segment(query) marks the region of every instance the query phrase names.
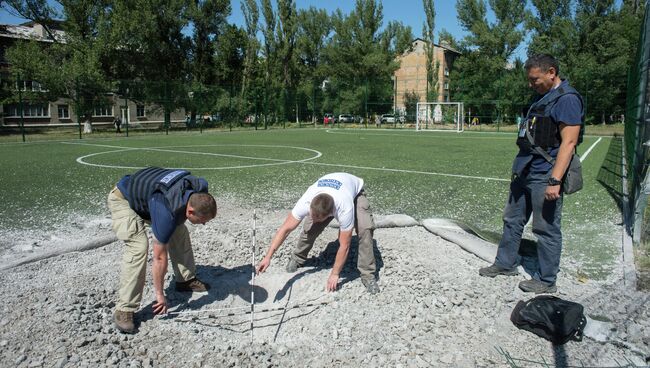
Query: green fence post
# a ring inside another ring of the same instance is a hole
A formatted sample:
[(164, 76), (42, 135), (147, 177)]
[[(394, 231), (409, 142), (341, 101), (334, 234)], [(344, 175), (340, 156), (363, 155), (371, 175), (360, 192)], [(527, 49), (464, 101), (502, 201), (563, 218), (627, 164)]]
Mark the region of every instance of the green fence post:
[(164, 124), (166, 128), (166, 133), (168, 136), (168, 132), (170, 124), (170, 116), (171, 112), (170, 93), (168, 83), (166, 80), (164, 83)]
[[(79, 139), (82, 139), (81, 116), (81, 114), (79, 106), (79, 98), (80, 100), (79, 92), (79, 88), (78, 77), (75, 82), (76, 86), (76, 101), (77, 119), (79, 134)], [(127, 135), (128, 133), (128, 124), (127, 126)]]

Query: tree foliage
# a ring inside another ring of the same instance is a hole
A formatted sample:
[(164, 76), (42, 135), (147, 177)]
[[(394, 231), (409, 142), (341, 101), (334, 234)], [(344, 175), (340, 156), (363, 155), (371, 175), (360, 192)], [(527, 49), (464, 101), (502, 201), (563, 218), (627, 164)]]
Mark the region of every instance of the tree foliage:
[[(107, 103), (111, 92), (138, 101), (154, 103), (162, 107), (167, 117), (173, 109), (184, 107), (192, 116), (217, 110), (236, 121), (258, 115), (265, 124), (310, 119), (314, 122), (322, 113), (349, 113), (360, 116), (390, 112), (395, 104), (393, 72), (399, 67), (396, 57), (411, 49), (413, 38), (412, 28), (398, 21), (385, 22), (381, 0), (355, 0), (353, 10), (346, 14), (339, 10), (330, 13), (319, 8), (297, 9), (295, 0), (240, 0), (244, 21), (241, 27), (227, 22), (231, 7), (231, 0), (63, 0), (56, 3), (44, 0), (10, 0), (0, 2), (0, 6), (14, 14), (43, 25), (51, 42), (19, 42), (7, 52), (14, 77), (42, 82), (48, 92), (23, 96), (30, 99), (70, 98), (79, 116), (89, 120), (94, 108)], [(549, 53), (560, 59), (561, 73), (584, 95), (590, 121), (605, 121), (609, 115), (619, 113), (624, 105), (628, 67), (634, 57), (644, 5), (640, 1), (583, 0), (457, 0), (458, 22), (468, 34), (458, 41), (444, 29), (438, 32), (439, 42), (461, 52), (449, 75), (451, 99), (466, 102), (466, 109), (494, 121), (511, 120), (523, 110), (532, 95), (526, 84), (523, 61), (513, 57), (529, 37), (528, 53)], [(422, 0), (425, 19), (421, 35), (426, 42), (428, 95), (421, 98), (435, 99), (438, 88), (438, 64), (434, 62), (435, 24), (434, 0)], [(65, 38), (56, 38), (56, 27), (63, 27)]]

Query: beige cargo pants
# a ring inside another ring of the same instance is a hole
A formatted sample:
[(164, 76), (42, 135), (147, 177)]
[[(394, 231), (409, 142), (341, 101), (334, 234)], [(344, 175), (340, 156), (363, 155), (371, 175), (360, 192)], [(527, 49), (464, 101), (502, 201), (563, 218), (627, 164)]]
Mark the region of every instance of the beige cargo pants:
[[(128, 202), (116, 187), (108, 194), (108, 207), (111, 212), (112, 220), (112, 227), (118, 238), (125, 243), (121, 264), (120, 281), (116, 309), (121, 311), (134, 312), (139, 308), (142, 299), (145, 280), (148, 249), (148, 239), (145, 226), (146, 222), (131, 209)], [(177, 282), (183, 282), (194, 278), (196, 269), (188, 231), (186, 226), (183, 224), (177, 227), (168, 244), (168, 252), (175, 276)]]
[[(369, 202), (363, 190), (354, 200), (355, 208), (355, 228), (358, 238), (358, 254), (357, 267), (363, 279), (375, 279), (376, 265), (373, 248), (373, 235), (375, 226), (372, 213)], [(309, 253), (313, 246), (316, 239), (324, 230), (334, 217), (330, 217), (321, 223), (313, 223), (311, 216), (307, 216), (304, 220), (303, 230), (300, 235), (298, 242), (294, 250), (293, 257), (299, 265), (303, 265), (306, 261)]]

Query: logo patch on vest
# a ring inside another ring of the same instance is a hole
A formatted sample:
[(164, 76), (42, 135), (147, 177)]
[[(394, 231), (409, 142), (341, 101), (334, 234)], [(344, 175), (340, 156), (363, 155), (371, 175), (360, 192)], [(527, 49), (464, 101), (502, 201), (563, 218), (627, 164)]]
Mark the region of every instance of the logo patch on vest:
[(183, 170), (177, 170), (171, 172), (159, 180), (159, 182), (167, 185), (177, 177), (180, 175), (183, 175), (187, 172)]
[(317, 186), (318, 187), (328, 187), (333, 188), (337, 190), (339, 190), (342, 185), (343, 184), (339, 181), (334, 179), (322, 179), (318, 181)]

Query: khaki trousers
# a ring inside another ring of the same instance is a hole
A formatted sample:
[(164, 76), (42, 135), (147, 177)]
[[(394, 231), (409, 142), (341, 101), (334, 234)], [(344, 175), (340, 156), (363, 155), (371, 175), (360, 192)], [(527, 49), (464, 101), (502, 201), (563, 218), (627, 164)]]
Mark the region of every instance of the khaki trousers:
[[(145, 281), (148, 247), (148, 239), (145, 226), (146, 222), (132, 210), (127, 201), (116, 187), (108, 194), (108, 205), (112, 218), (112, 227), (118, 238), (123, 241), (125, 245), (121, 265), (117, 310), (135, 312), (139, 308), (142, 298)], [(194, 278), (196, 269), (188, 231), (186, 226), (182, 224), (176, 228), (168, 244), (168, 253), (176, 279), (179, 283)]]
[[(363, 279), (375, 279), (376, 266), (373, 248), (373, 234), (375, 226), (372, 213), (369, 202), (363, 191), (354, 199), (355, 209), (355, 228), (358, 238), (358, 254), (357, 267)], [(309, 253), (313, 246), (316, 239), (324, 230), (334, 217), (329, 217), (324, 221), (316, 224), (312, 221), (311, 216), (307, 216), (304, 220), (303, 230), (300, 235), (298, 242), (294, 250), (293, 258), (299, 265), (303, 265), (306, 261)]]

